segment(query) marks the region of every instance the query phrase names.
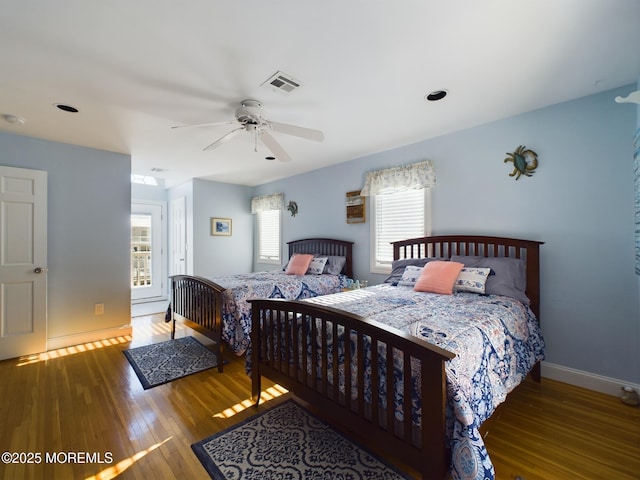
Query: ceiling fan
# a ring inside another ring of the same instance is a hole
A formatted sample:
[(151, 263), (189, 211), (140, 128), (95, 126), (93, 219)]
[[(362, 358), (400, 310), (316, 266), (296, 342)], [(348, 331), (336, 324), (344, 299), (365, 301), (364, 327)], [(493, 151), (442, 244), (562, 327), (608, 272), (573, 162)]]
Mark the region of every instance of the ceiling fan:
[(236, 119), (232, 121), (207, 123), (190, 125), (175, 126), (171, 128), (199, 127), (230, 124), (238, 125), (238, 126), (203, 149), (206, 151), (214, 149), (237, 135), (240, 131), (244, 130), (254, 135), (254, 151), (257, 151), (259, 139), (272, 152), (275, 157), (281, 161), (286, 162), (291, 160), (290, 156), (271, 134), (270, 131), (278, 132), (320, 142), (324, 140), (324, 135), (322, 131), (271, 121), (265, 118), (265, 112), (262, 105), (259, 101), (249, 99), (241, 102), (240, 106), (236, 109), (235, 114)]

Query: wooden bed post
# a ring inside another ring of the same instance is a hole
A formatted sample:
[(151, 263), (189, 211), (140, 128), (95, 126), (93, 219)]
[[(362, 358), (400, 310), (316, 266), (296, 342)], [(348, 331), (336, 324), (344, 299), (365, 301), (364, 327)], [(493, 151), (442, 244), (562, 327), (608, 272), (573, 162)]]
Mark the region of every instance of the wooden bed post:
[(252, 302), (252, 329), (251, 334), (252, 344), (249, 348), (251, 353), (251, 400), (254, 404), (254, 406), (258, 407), (260, 402), (261, 388), (260, 357), (261, 331), (260, 310), (256, 303)]
[[(422, 445), (429, 445), (434, 443), (434, 439), (446, 437), (446, 410), (447, 394), (445, 364), (442, 362), (426, 364), (422, 373), (422, 385), (421, 389), (423, 393), (422, 406), (422, 417), (421, 439)], [(449, 452), (447, 448), (436, 448), (432, 449), (425, 449), (424, 459), (421, 473), (423, 478), (446, 479), (450, 465), (449, 458)], [(427, 378), (435, 382), (440, 379), (441, 387), (439, 391), (428, 386)]]

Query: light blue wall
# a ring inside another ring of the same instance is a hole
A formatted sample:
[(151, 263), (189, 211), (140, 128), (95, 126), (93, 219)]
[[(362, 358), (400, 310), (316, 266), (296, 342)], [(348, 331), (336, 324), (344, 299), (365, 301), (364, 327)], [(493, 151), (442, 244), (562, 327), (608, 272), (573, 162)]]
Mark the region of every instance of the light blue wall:
[[(225, 275), (236, 273), (247, 273), (251, 271), (253, 251), (253, 221), (249, 208), (252, 188), (245, 186), (235, 185), (198, 179), (193, 179), (186, 183), (168, 190), (169, 212), (169, 248), (171, 252), (171, 210), (170, 203), (174, 198), (185, 197), (187, 206), (186, 218), (187, 242), (187, 274), (205, 276)], [(211, 236), (210, 231), (210, 217), (230, 218), (232, 222), (232, 236)]]
[[(48, 171), (48, 338), (54, 338), (130, 324), (130, 242), (131, 162), (128, 156), (0, 132), (0, 165)], [(104, 303), (105, 313), (99, 316), (94, 315), (94, 303)]]
[(138, 184), (131, 184), (131, 194), (132, 200), (150, 200), (158, 202), (167, 202), (168, 192), (163, 186), (158, 186)]
[[(195, 275), (208, 276), (250, 272), (252, 265), (253, 231), (253, 221), (250, 211), (250, 201), (252, 188), (248, 187), (198, 179), (193, 179), (193, 229), (194, 235), (193, 252), (194, 260), (193, 271)], [(211, 217), (231, 218), (232, 222), (232, 236), (211, 236), (210, 231), (210, 221)]]
[[(284, 212), (283, 241), (318, 235), (355, 241), (355, 276), (379, 283), (383, 277), (369, 273), (369, 223), (347, 226), (345, 219), (345, 192), (362, 188), (365, 172), (377, 169), (427, 159), (434, 161), (438, 185), (433, 190), (433, 234), (472, 233), (520, 237), (544, 241), (542, 260), (541, 320), (547, 343), (547, 361), (559, 365), (636, 383), (640, 382), (639, 288), (634, 272), (633, 136), (637, 123), (637, 109), (613, 102), (616, 95), (627, 95), (635, 86), (626, 87), (535, 111), (511, 118), (259, 186), (253, 190), (256, 195), (284, 192), (286, 201), (297, 201), (300, 212), (294, 219)], [(513, 152), (520, 144), (537, 151), (541, 163), (533, 177), (516, 180), (508, 176), (510, 165), (503, 162), (507, 152)]]

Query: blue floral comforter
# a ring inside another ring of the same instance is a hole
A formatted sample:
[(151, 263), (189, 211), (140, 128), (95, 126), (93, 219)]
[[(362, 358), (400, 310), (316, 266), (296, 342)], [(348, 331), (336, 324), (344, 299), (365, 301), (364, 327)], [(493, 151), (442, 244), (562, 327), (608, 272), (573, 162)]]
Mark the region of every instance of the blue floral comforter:
[[(544, 358), (544, 342), (536, 319), (529, 307), (510, 297), (467, 293), (457, 293), (453, 295), (441, 295), (415, 292), (412, 288), (385, 284), (351, 292), (310, 299), (309, 302), (327, 305), (385, 323), (453, 352), (457, 356), (446, 363), (447, 387), (447, 430), (452, 454), (451, 471), (453, 479), (472, 480), (494, 479), (495, 473), (479, 430), (481, 425), (505, 399), (508, 393), (522, 382), (534, 364)], [(414, 423), (420, 424), (420, 401), (414, 399)], [(396, 405), (402, 405), (401, 390), (396, 395)], [(396, 378), (403, 373), (401, 368), (395, 371)]]
[(222, 338), (234, 353), (241, 355), (246, 351), (250, 343), (251, 325), (251, 305), (247, 300), (259, 298), (282, 298), (292, 300), (298, 300), (340, 292), (346, 284), (346, 277), (342, 275), (288, 275), (281, 271), (267, 271), (227, 276), (214, 276), (206, 278), (227, 289), (223, 292), (223, 300), (222, 311), (223, 323)]

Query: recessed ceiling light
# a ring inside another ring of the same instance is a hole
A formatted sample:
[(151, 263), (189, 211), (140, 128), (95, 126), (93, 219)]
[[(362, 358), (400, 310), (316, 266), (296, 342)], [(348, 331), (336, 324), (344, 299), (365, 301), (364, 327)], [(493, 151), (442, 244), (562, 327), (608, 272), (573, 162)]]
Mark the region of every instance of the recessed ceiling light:
[(77, 108), (69, 105), (57, 103), (53, 105), (59, 109), (66, 112), (73, 113), (78, 113), (79, 111)]
[(437, 90), (430, 93), (425, 96), (425, 100), (428, 101), (432, 102), (441, 100), (447, 96), (448, 92), (447, 90)]
[(3, 114), (2, 117), (6, 122), (17, 125), (21, 126), (25, 124), (26, 123), (26, 119), (12, 114)]

